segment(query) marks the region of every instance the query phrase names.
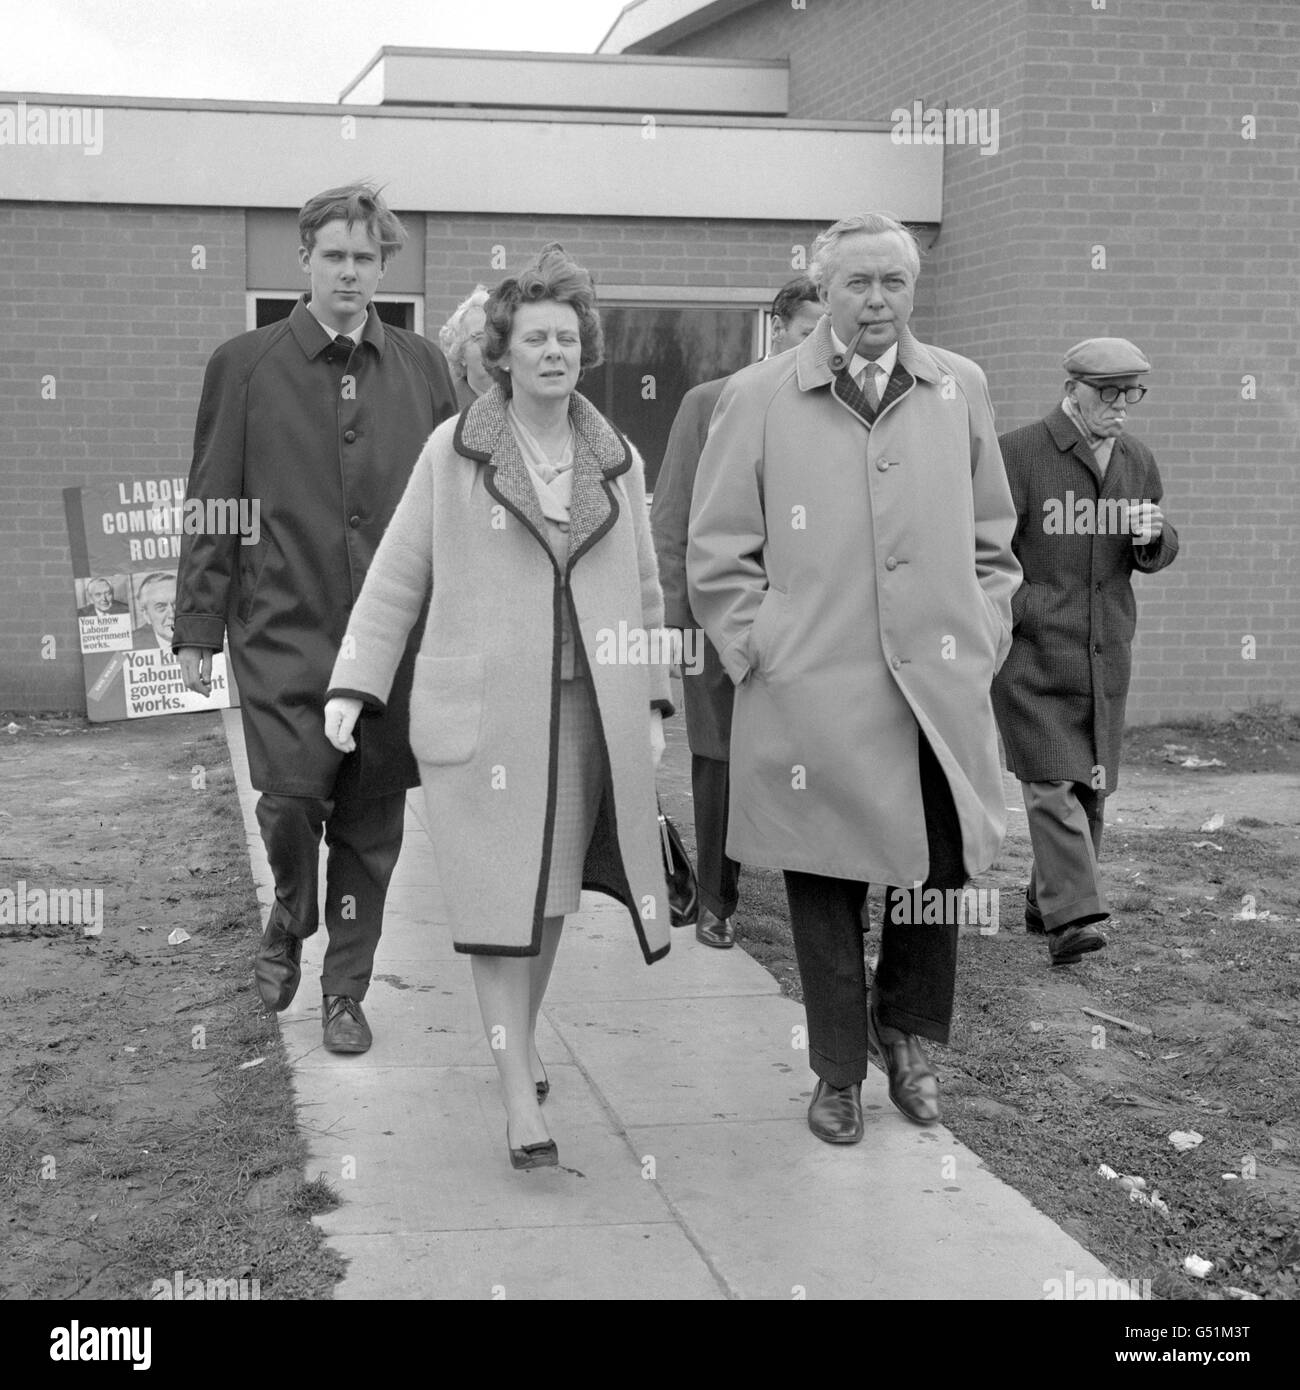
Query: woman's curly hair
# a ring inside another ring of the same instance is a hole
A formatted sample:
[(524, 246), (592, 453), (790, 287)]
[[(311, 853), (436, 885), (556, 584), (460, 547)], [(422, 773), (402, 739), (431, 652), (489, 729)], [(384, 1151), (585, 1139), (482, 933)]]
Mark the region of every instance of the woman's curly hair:
[(485, 306), (486, 323), (482, 354), (485, 367), (509, 395), (511, 390), (510, 374), (500, 365), (507, 353), (516, 311), (521, 304), (551, 301), (570, 305), (577, 315), (581, 346), (580, 367), (584, 370), (602, 363), (604, 352), (603, 334), (596, 308), (596, 295), (589, 272), (575, 263), (564, 251), (561, 245), (553, 242), (548, 244), (522, 272), (501, 282), (492, 293)]

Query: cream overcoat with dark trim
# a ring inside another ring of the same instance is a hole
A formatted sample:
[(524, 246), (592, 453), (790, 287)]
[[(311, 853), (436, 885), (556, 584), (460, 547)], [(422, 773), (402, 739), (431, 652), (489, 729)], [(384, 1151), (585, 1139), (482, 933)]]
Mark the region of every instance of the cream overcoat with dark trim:
[(966, 870), (975, 875), (993, 862), (1005, 831), (1005, 810), (989, 684), (1011, 645), (1010, 600), (1022, 577), (1011, 544), (1016, 521), (983, 372), (970, 360), (900, 334), (898, 360), (872, 427), (832, 391), (830, 319), (825, 317), (797, 349), (740, 371), (728, 381), (715, 411), (696, 480), (687, 555), (690, 602), (737, 687), (731, 737), (728, 855), (745, 864), (904, 887), (927, 879), (928, 850), (918, 768), (918, 728), (924, 731), (946, 775), (960, 820)]
[[(562, 573), (549, 546), (536, 493), (505, 415), (506, 397), (497, 386), (431, 435), (369, 571), (330, 681), (330, 695), (360, 695), (371, 709), (382, 708), (408, 632), (432, 593), (411, 695), (410, 737), (429, 811), (431, 839), (458, 951), (513, 955), (538, 953), (555, 809), (562, 605), (567, 604), (592, 674), (606, 761), (602, 803), (584, 871), (584, 885), (623, 902), (647, 962), (669, 950), (670, 917), (658, 830), (650, 725), (652, 705), (672, 713), (667, 664), (636, 659), (635, 630), (656, 631), (662, 624), (662, 598), (649, 528), (642, 462), (626, 441), (584, 397), (574, 394), (569, 407), (576, 438), (569, 557)], [(627, 660), (616, 661), (621, 623)]]

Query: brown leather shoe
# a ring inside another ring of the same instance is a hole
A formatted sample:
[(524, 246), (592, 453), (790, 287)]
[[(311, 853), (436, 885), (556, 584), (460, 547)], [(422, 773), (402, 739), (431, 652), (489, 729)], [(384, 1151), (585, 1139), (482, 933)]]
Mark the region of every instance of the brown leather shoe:
[(885, 1042), (881, 1038), (874, 1008), (869, 1004), (867, 1018), (868, 1055), (888, 1077), (888, 1090), (891, 1101), (904, 1116), (918, 1124), (928, 1125), (939, 1120), (938, 1081), (916, 1035), (903, 1034), (899, 1042)]
[(854, 1144), (862, 1139), (864, 1131), (859, 1082), (844, 1088), (835, 1088), (819, 1078), (814, 1090), (808, 1113), (809, 1129), (820, 1139), (831, 1144)]
[(347, 996), (335, 996), (325, 995), (322, 1006), (324, 1047), (334, 1053), (356, 1054), (366, 1052), (372, 1044), (372, 1036), (359, 1002)]
[(1076, 963), (1084, 954), (1104, 948), (1107, 944), (1107, 938), (1091, 923), (1073, 923), (1047, 933), (1049, 954), (1052, 966), (1062, 966)]
[(732, 918), (721, 919), (707, 909), (701, 908), (700, 915), (695, 930), (696, 939), (702, 944), (721, 949), (732, 948), (735, 943), (735, 933)]
[(302, 940), (285, 931), (273, 915), (266, 928), (255, 961), (255, 978), (260, 997), (267, 1007), (278, 1012), (286, 1008), (294, 999), (301, 977), (300, 963)]

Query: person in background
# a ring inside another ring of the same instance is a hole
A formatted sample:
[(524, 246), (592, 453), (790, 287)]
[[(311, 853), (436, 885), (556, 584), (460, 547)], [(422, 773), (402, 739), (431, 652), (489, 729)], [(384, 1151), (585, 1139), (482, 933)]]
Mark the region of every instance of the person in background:
[(1151, 363), (1133, 343), (1122, 338), (1092, 338), (1066, 352), (1064, 398), (1041, 421), (1003, 435), (1000, 441), (1017, 514), (1014, 549), (1025, 576), (1012, 601), (1014, 643), (991, 691), (1009, 768), (1021, 781), (1033, 852), (1024, 913), (1029, 932), (1045, 933), (1051, 965), (1066, 966), (1107, 944), (1097, 924), (1110, 916), (1098, 868), (1106, 798), (1117, 786), (1136, 614), (1132, 573), (1154, 573), (1174, 562), (1180, 538), (1159, 507), (1164, 491), (1151, 450), (1126, 431), (1127, 411), (1147, 393), (1139, 380)]
[(451, 369), (456, 389), (458, 407), (462, 410), (492, 387), (493, 380), (483, 361), (482, 350), (485, 334), (485, 306), (489, 297), (488, 289), (480, 283), (475, 289), (457, 308), (439, 331), (439, 343)]
[(275, 898), (253, 968), (264, 1005), (280, 1011), (292, 1002), (301, 979), (301, 943), (319, 928), (318, 865), (322, 831), (328, 846), (324, 915), (329, 936), (321, 977), (323, 1045), (334, 1053), (363, 1053), (373, 1038), (361, 1005), (371, 977), (390, 877), (400, 851), (407, 789), (418, 781), (407, 738), (407, 711), (414, 651), (406, 653), (385, 709), (364, 719), (347, 756), (327, 741), (320, 723), (327, 677), (354, 601), (424, 443), (435, 426), (454, 412), (454, 393), (444, 358), (426, 338), (382, 323), (371, 302), (389, 260), (404, 243), (406, 232), (374, 187), (358, 183), (319, 193), (301, 210), (299, 260), (311, 287), (285, 320), (229, 340), (215, 351), (204, 378), (187, 499), (257, 499), (261, 507), (259, 543), (245, 546), (239, 533), (183, 536), (173, 644), (188, 688), (210, 695), (212, 658), (228, 633), (253, 786), (261, 792), (256, 813), (275, 883)]
[(411, 700), (411, 738), (429, 810), (429, 831), (457, 951), (469, 954), (485, 1033), (499, 1074), (511, 1164), (518, 1169), (556, 1165), (559, 1153), (540, 1108), (551, 1086), (536, 1046), (536, 1027), (566, 916), (578, 910), (584, 886), (617, 899), (648, 963), (669, 951), (670, 908), (658, 833), (655, 769), (663, 750), (662, 716), (672, 713), (667, 663), (609, 659), (608, 635), (625, 630), (653, 633), (662, 623), (662, 603), (647, 515), (642, 461), (623, 436), (576, 389), (582, 370), (601, 361), (602, 337), (590, 275), (552, 243), (519, 275), (502, 281), (486, 304), (484, 359), (496, 383), (458, 418), (439, 427), (429, 441), (367, 577), (330, 679), (324, 732), (340, 752), (349, 748), (363, 710), (383, 710), (403, 650), (431, 591)]
[[(726, 855), (729, 745), (734, 688), (710, 642), (704, 637), (702, 670), (683, 665), (683, 693), (690, 751), (697, 864), (701, 908), (696, 930), (697, 941), (712, 947), (728, 949), (735, 943), (734, 915), (739, 897), (739, 865)], [(692, 387), (683, 397), (672, 427), (652, 500), (651, 521), (665, 603), (665, 625), (671, 629), (699, 631), (688, 600), (685, 567), (688, 524), (697, 469), (715, 405), (728, 376)], [(781, 288), (771, 305), (771, 358), (797, 346), (813, 331), (823, 312), (816, 287), (807, 276), (798, 276)]]

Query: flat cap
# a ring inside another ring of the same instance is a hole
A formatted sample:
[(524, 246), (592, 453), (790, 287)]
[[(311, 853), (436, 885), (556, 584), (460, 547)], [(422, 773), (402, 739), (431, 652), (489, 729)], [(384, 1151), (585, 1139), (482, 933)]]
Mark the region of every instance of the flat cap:
[(1127, 339), (1115, 337), (1099, 337), (1082, 341), (1071, 348), (1063, 359), (1064, 369), (1073, 377), (1105, 379), (1129, 376), (1150, 371), (1151, 366), (1148, 360), (1136, 346)]

